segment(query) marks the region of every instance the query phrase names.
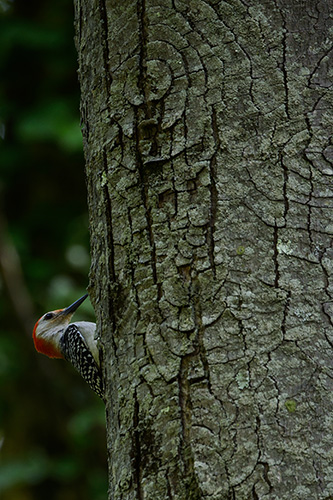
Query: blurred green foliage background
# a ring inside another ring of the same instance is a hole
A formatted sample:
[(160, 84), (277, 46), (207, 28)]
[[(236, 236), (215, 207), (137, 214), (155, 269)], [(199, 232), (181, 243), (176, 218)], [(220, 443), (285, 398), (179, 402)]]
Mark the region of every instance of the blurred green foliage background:
[[(105, 499), (107, 487), (104, 412), (104, 405), (65, 361), (49, 359), (35, 352), (31, 337), (34, 322), (46, 311), (66, 306), (84, 294), (88, 283), (89, 261), (89, 235), (81, 133), (79, 123), (79, 88), (76, 71), (77, 59), (73, 39), (73, 8), (71, 0), (30, 0), (0, 0), (0, 269), (0, 499), (5, 500), (66, 500)], [(76, 319), (94, 320), (92, 306), (85, 302), (76, 315)]]

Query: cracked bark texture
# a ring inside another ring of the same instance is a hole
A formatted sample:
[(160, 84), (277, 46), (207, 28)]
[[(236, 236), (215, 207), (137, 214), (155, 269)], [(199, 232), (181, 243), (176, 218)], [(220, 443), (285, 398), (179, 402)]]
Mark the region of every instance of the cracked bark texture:
[(76, 34), (82, 95), (81, 106), (90, 215), (92, 262), (89, 288), (96, 310), (108, 387), (107, 424), (109, 459), (110, 499), (240, 499), (333, 499), (332, 293), (333, 176), (332, 115), (332, 25), (329, 1), (166, 0), (75, 0)]

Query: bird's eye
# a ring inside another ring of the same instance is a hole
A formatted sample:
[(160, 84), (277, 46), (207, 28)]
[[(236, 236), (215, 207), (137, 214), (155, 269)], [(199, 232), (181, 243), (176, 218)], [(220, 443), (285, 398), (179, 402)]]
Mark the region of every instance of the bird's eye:
[(46, 320), (52, 319), (54, 315), (52, 314), (54, 313), (47, 313), (44, 317), (45, 321)]

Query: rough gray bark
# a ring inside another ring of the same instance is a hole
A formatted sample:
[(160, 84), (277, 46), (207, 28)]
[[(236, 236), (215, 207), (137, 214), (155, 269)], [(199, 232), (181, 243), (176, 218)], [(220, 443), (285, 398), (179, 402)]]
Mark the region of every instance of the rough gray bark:
[(107, 424), (109, 459), (110, 499), (333, 499), (332, 292), (332, 235), (333, 231), (332, 174), (332, 49), (330, 1), (295, 1), (131, 0), (76, 0), (76, 36), (82, 97), (81, 104), (91, 226), (92, 260), (90, 290), (95, 306), (108, 386)]

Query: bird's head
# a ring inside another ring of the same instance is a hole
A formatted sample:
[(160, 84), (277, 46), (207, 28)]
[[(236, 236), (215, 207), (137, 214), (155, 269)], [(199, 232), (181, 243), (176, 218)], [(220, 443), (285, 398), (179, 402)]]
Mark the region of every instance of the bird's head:
[(45, 313), (36, 323), (33, 330), (33, 339), (36, 350), (52, 358), (63, 358), (60, 348), (60, 339), (69, 324), (71, 318), (76, 310), (87, 297), (87, 294), (82, 297), (66, 308), (52, 311)]

